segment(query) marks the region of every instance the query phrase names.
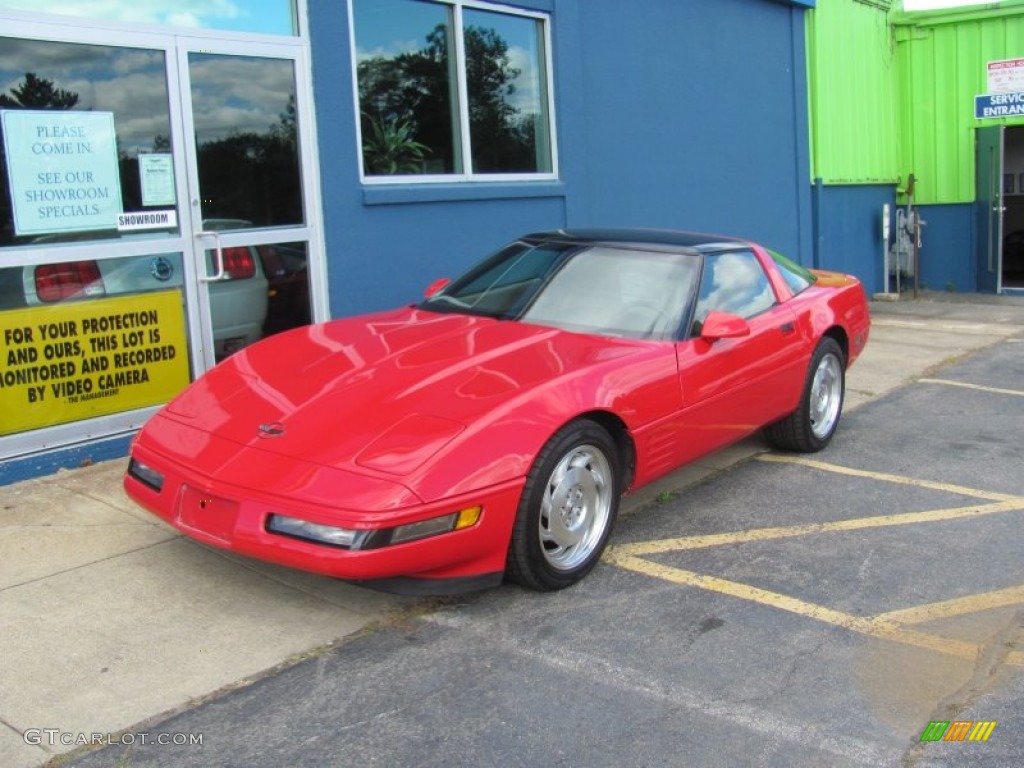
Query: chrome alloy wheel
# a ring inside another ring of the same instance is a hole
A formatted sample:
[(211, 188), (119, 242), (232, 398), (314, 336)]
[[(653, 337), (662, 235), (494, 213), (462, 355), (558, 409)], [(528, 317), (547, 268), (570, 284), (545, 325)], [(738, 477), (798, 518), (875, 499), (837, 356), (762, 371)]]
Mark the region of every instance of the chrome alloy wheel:
[(831, 433), (839, 417), (843, 396), (843, 374), (841, 361), (833, 354), (829, 353), (822, 357), (815, 372), (811, 388), (809, 404), (809, 414), (812, 432), (817, 439), (826, 439)]
[(539, 516), (539, 530), (541, 549), (546, 560), (555, 569), (565, 571), (572, 570), (586, 561), (602, 541), (610, 519), (614, 489), (612, 473), (607, 456), (594, 445), (579, 445), (567, 452), (556, 466), (546, 484)]

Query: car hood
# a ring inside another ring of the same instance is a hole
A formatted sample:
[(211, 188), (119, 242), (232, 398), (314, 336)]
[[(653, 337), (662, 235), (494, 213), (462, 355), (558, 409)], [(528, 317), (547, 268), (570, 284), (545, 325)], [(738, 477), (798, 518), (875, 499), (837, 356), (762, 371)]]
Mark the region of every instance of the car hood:
[[(417, 470), (472, 426), (479, 430), (480, 421), (505, 413), (528, 394), (604, 362), (617, 367), (622, 358), (651, 351), (653, 344), (565, 333), (551, 328), (469, 315), (433, 313), (407, 307), (390, 312), (310, 326), (274, 336), (234, 354), (188, 388), (165, 408), (163, 416), (243, 445), (332, 467), (400, 477)], [(561, 423), (551, 404), (537, 405), (533, 400), (520, 418)]]

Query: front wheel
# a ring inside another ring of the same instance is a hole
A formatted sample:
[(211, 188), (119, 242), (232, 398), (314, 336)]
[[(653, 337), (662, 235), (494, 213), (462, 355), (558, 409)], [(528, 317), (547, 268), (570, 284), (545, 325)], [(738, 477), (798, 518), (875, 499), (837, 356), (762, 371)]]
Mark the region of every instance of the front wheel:
[(802, 452), (817, 452), (828, 445), (839, 423), (845, 391), (845, 357), (839, 344), (832, 337), (826, 337), (821, 340), (812, 357), (799, 406), (792, 414), (765, 428), (764, 433), (769, 442), (777, 448)]
[(507, 559), (507, 574), (510, 579), (530, 588), (545, 591), (568, 587), (583, 578), (600, 559), (617, 514), (620, 492), (619, 463), (615, 443), (606, 430), (595, 422), (582, 418), (563, 427), (544, 446), (527, 476), (518, 509)]

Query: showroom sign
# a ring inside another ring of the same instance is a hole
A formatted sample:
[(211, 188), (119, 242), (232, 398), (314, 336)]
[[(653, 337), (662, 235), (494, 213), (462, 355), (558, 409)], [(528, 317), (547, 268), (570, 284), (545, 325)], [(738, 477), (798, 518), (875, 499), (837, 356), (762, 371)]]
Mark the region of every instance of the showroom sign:
[(113, 113), (45, 110), (0, 110), (15, 230), (19, 236), (95, 230), (115, 229), (117, 215), (123, 211)]

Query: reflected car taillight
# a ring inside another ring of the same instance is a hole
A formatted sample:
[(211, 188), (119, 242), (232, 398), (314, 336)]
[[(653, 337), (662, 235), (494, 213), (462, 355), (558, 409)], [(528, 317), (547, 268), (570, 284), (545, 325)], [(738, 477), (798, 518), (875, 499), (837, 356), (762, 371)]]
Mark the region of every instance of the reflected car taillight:
[(34, 272), (36, 293), (39, 299), (44, 302), (54, 302), (72, 298), (103, 296), (105, 292), (97, 262), (93, 261), (80, 261), (64, 263), (41, 265), (36, 267)]
[(222, 249), (224, 272), (229, 279), (239, 279), (250, 278), (255, 275), (255, 262), (251, 250), (247, 247), (231, 247)]

